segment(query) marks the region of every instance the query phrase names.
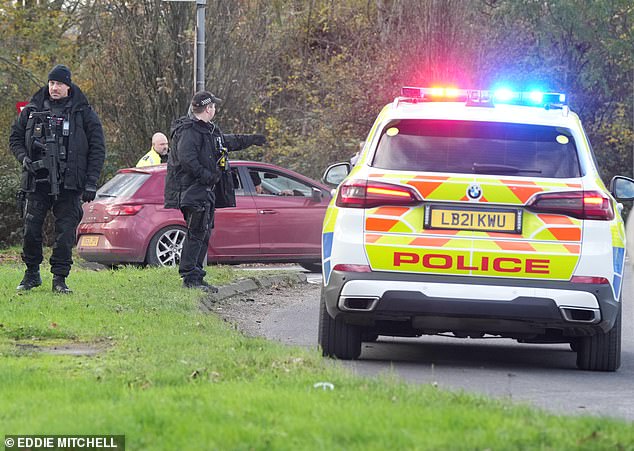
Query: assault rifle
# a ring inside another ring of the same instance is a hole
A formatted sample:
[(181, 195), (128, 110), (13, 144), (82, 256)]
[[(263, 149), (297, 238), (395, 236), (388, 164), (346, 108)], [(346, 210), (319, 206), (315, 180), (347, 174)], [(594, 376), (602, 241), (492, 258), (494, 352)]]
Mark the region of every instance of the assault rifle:
[(47, 174), (45, 178), (38, 179), (35, 181), (48, 181), (51, 187), (50, 194), (56, 199), (60, 192), (60, 186), (63, 182), (63, 173), (65, 168), (66, 150), (63, 144), (63, 136), (68, 136), (68, 122), (62, 117), (52, 115), (48, 112), (30, 112), (29, 120), (36, 122), (33, 129), (33, 148), (39, 150), (42, 156), (40, 160), (33, 161), (32, 166), (35, 171), (45, 169)]

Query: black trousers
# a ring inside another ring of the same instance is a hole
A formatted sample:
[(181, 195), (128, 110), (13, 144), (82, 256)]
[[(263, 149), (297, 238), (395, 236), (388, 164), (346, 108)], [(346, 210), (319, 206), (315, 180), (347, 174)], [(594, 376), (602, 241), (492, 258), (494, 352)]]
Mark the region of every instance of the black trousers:
[(80, 191), (62, 189), (56, 200), (49, 193), (49, 185), (38, 183), (35, 192), (27, 193), (27, 199), (26, 212), (24, 220), (24, 234), (22, 258), (29, 270), (37, 270), (43, 259), (42, 248), (42, 231), (44, 222), (49, 210), (53, 211), (55, 239), (50, 260), (51, 272), (55, 275), (67, 277), (70, 271), (73, 262), (72, 257), (72, 249), (76, 241), (76, 229), (83, 215), (80, 200)]
[(210, 205), (198, 207), (182, 207), (181, 211), (187, 224), (187, 234), (182, 248), (179, 266), (179, 273), (184, 281), (189, 281), (202, 280), (206, 274), (203, 268), (203, 264), (206, 256), (213, 223), (214, 208)]

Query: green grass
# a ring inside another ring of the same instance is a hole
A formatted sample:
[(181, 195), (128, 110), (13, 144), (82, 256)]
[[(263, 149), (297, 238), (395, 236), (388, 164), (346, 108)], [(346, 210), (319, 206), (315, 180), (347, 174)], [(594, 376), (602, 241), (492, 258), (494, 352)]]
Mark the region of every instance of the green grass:
[[(485, 450), (634, 449), (634, 428), (629, 423), (591, 417), (564, 417), (467, 394), (445, 392), (430, 386), (410, 386), (388, 376), (371, 379), (357, 378), (340, 366), (322, 359), (317, 350), (290, 347), (244, 336), (217, 316), (200, 312), (198, 292), (182, 289), (176, 271), (163, 268), (144, 269), (132, 268), (94, 272), (75, 267), (67, 281), (75, 293), (67, 297), (50, 292), (51, 277), (43, 267), (44, 285), (20, 296), (15, 291), (24, 269), (11, 260), (0, 267), (0, 438), (5, 434), (125, 434), (129, 450), (218, 449), (286, 449), (361, 450), (374, 449)], [(87, 343), (103, 351), (95, 356), (50, 355), (35, 351), (33, 346), (53, 346), (71, 342)], [(245, 275), (228, 267), (211, 267), (208, 280), (220, 284)], [(323, 380), (335, 385), (332, 391), (312, 387)]]

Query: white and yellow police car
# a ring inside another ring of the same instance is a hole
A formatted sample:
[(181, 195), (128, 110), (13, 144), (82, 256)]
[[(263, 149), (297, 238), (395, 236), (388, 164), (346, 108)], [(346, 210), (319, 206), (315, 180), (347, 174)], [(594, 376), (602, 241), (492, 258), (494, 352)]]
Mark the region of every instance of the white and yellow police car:
[[(577, 354), (577, 367), (587, 370), (614, 371), (620, 366), (622, 282), (625, 256), (625, 230), (619, 202), (634, 200), (634, 180), (615, 176), (608, 189), (601, 180), (591, 146), (577, 115), (568, 108), (564, 93), (407, 87), (393, 102), (385, 106), (372, 126), (357, 164), (338, 187), (324, 220), (322, 246), (323, 282), (318, 339), (324, 355), (345, 359), (358, 359), (363, 341), (376, 340), (378, 336), (420, 336), (426, 334), (452, 334), (457, 337), (499, 336), (529, 343), (568, 343)], [(342, 169), (334, 164), (325, 175), (325, 180)]]

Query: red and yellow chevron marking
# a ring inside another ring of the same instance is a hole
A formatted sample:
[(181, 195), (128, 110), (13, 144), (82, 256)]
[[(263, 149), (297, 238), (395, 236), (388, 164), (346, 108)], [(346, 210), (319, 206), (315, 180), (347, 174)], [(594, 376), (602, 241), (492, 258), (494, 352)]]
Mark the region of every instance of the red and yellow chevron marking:
[(373, 212), (374, 215), (397, 216), (400, 216), (410, 211), (409, 207), (386, 206), (387, 207), (380, 207), (376, 208)]
[(506, 233), (463, 230), (431, 230), (423, 228), (424, 206), (410, 207), (379, 207), (367, 211), (365, 223), (365, 247), (371, 266), (376, 270), (415, 272), (434, 274), (455, 274), (504, 277), (538, 278), (547, 277), (564, 280), (570, 277), (579, 258), (581, 250), (582, 221), (564, 216), (551, 214), (538, 214), (524, 211), (522, 235)]
[(547, 182), (537, 182), (530, 180), (488, 177), (484, 176), (470, 177), (461, 176), (415, 175), (408, 177), (401, 174), (391, 174), (371, 173), (368, 178), (382, 180), (390, 179), (398, 183), (414, 187), (425, 200), (435, 200), (452, 202), (475, 202), (466, 195), (467, 190), (472, 183), (479, 183), (483, 190), (483, 196), (476, 201), (481, 203), (492, 202), (510, 205), (526, 204), (534, 194), (543, 192), (572, 190), (581, 188), (581, 184), (573, 183)]
[(574, 224), (571, 218), (566, 216), (550, 214), (537, 214), (537, 216), (540, 220), (546, 224), (561, 225), (569, 225)]
[(395, 226), (399, 225), (400, 221), (397, 219), (390, 219), (384, 218), (368, 217), (366, 220), (366, 231), (379, 232), (385, 232), (396, 231)]
[(538, 241), (580, 243), (582, 236), (582, 224), (580, 220), (561, 215), (547, 214), (537, 214), (525, 211), (523, 217), (522, 235), (518, 236), (507, 233), (465, 230), (444, 230), (424, 229), (424, 207), (379, 207), (368, 211), (365, 222), (365, 232), (400, 233), (429, 236), (455, 236), (467, 238), (477, 238), (505, 241)]
[(505, 250), (511, 251), (534, 252), (536, 251), (534, 247), (529, 243), (516, 241), (493, 241), (500, 249)]

